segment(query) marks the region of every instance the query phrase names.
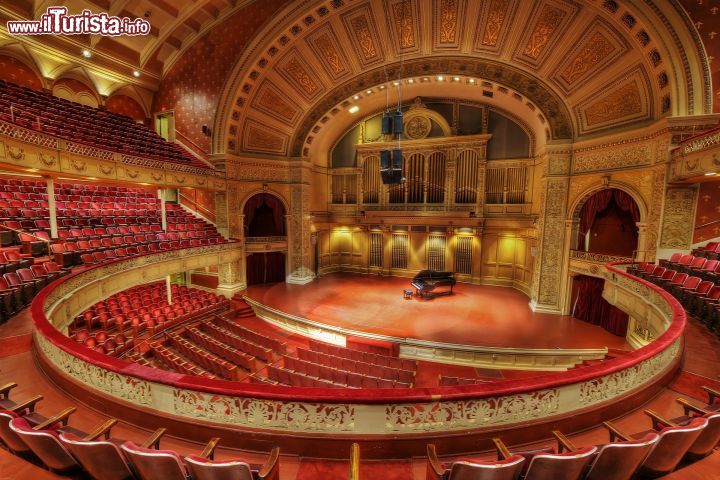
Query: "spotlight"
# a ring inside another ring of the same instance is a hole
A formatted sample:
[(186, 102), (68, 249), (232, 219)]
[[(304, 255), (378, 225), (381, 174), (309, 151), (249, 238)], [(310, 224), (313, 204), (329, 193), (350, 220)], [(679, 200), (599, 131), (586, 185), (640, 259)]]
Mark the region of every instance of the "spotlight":
[(471, 78), (470, 80), (469, 78), (469, 83), (473, 84), (477, 81), (473, 78)]
[(138, 70), (134, 70), (133, 72), (133, 76), (137, 78), (139, 78), (141, 76), (141, 72)]
[(412, 84), (413, 82), (414, 84), (414, 79), (410, 78), (409, 80), (408, 78), (408, 83)]
[(348, 110), (349, 113), (353, 114), (357, 113), (360, 109), (359, 106), (356, 105), (351, 107)]
[(441, 75), (439, 75), (438, 77), (437, 75), (437, 80), (441, 82), (445, 80), (445, 77)]
[(87, 49), (83, 49), (82, 52), (82, 56), (86, 58), (91, 58), (93, 54), (92, 54), (91, 50)]
[(456, 82), (459, 82), (460, 81), (460, 77), (456, 76), (452, 79)]
[(355, 100), (359, 100), (360, 98), (360, 96), (358, 95), (354, 95), (353, 98)]
[(372, 90), (368, 90), (367, 89), (366, 94), (371, 94), (372, 92)]

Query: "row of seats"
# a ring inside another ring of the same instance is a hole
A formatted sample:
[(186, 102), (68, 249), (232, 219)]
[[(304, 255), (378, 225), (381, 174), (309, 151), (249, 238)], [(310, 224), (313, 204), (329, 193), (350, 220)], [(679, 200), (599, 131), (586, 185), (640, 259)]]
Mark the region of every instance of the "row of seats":
[(338, 386), (354, 388), (412, 388), (411, 382), (404, 382), (392, 379), (374, 376), (372, 372), (368, 374), (364, 374), (353, 370), (345, 370), (342, 366), (334, 367), (319, 364), (289, 356), (283, 356), (284, 369), (315, 379), (326, 380)]
[(264, 362), (270, 362), (275, 359), (272, 349), (262, 346), (236, 335), (212, 322), (202, 322), (197, 325), (197, 328), (206, 334), (214, 338), (223, 342), (227, 345), (253, 356)]
[[(660, 261), (664, 266), (653, 263), (641, 263), (627, 270), (628, 272), (655, 284), (666, 290), (678, 299), (686, 310), (700, 319), (711, 329), (720, 335), (720, 284), (715, 284), (714, 273), (709, 273), (702, 268), (708, 263), (716, 263), (716, 260), (707, 260), (702, 257), (693, 257), (692, 261), (687, 261), (683, 255), (677, 256), (673, 255), (669, 260)], [(706, 281), (702, 278), (712, 278)]]
[(309, 340), (309, 346), (311, 350), (322, 353), (334, 356), (363, 362), (373, 364), (414, 372), (417, 366), (416, 361), (383, 355), (346, 348), (313, 340)]
[(287, 350), (287, 344), (281, 340), (263, 334), (244, 327), (238, 323), (224, 316), (216, 316), (211, 321), (216, 325), (228, 331), (241, 338), (256, 344), (270, 349), (279, 354), (285, 354)]
[(32, 300), (43, 287), (60, 277), (70, 273), (68, 269), (63, 269), (53, 261), (31, 265), (30, 268), (18, 268), (14, 270), (9, 269), (17, 267), (19, 263), (5, 264), (0, 264), (0, 268), (8, 271), (0, 276), (0, 323), (5, 322), (23, 308), (29, 305)]
[(0, 442), (15, 455), (35, 462), (54, 472), (74, 478), (93, 478), (103, 480), (158, 480), (279, 480), (279, 448), (273, 447), (264, 465), (255, 465), (242, 458), (215, 460), (213, 455), (221, 439), (212, 437), (200, 454), (183, 456), (175, 451), (160, 449), (162, 439), (166, 432), (165, 428), (157, 429), (140, 444), (113, 436), (112, 429), (119, 422), (115, 419), (109, 419), (90, 431), (83, 431), (68, 424), (76, 408), (70, 407), (54, 415), (46, 416), (36, 412), (37, 405), (43, 398), (39, 395), (18, 403), (10, 398), (10, 392), (17, 384), (11, 383), (0, 387)]
[(189, 165), (204, 168), (208, 167), (183, 150), (179, 145), (166, 141), (150, 128), (127, 117), (104, 110), (73, 103), (44, 92), (39, 92), (11, 83), (1, 82), (0, 87), (0, 120), (14, 123), (22, 127), (40, 131), (53, 136), (95, 147), (167, 162)]
[(251, 377), (252, 381), (262, 383), (279, 384), (288, 386), (307, 387), (329, 388), (336, 387), (344, 387), (344, 385), (336, 384), (328, 380), (315, 378), (280, 367), (272, 365), (267, 365), (267, 378), (260, 378), (256, 376)]
[(297, 350), (298, 358), (305, 361), (350, 372), (354, 372), (362, 375), (380, 378), (388, 380), (397, 381), (406, 384), (412, 384), (414, 381), (415, 372), (408, 370), (404, 370), (361, 361), (344, 358), (309, 350), (298, 348)]
[(119, 356), (135, 345), (135, 339), (146, 331), (154, 332), (170, 323), (176, 324), (229, 308), (229, 300), (210, 292), (173, 284), (171, 287), (172, 305), (168, 301), (165, 282), (156, 282), (125, 290), (95, 304), (74, 318), (68, 330), (69, 336), (87, 347), (104, 354)]
[(552, 431), (558, 444), (528, 451), (512, 451), (498, 438), (493, 439), (497, 454), (497, 460), (475, 460), (466, 458), (443, 464), (438, 459), (435, 445), (427, 444), (427, 480), (467, 480), (472, 479), (497, 480), (624, 480), (635, 478), (655, 478), (671, 473), (683, 462), (691, 462), (711, 454), (720, 440), (720, 393), (704, 386), (711, 396), (708, 405), (697, 406), (682, 398), (676, 400), (682, 405), (685, 412), (683, 416), (667, 420), (651, 410), (644, 411), (652, 421), (652, 428), (635, 434), (628, 434), (609, 422), (603, 423), (609, 432), (609, 443), (582, 447), (576, 445), (559, 431)]
[(182, 356), (199, 365), (204, 369), (224, 379), (234, 381), (238, 381), (244, 378), (247, 374), (242, 369), (235, 364), (205, 350), (187, 339), (176, 333), (168, 333), (163, 344), (165, 347), (178, 352)]
[(232, 346), (228, 345), (201, 331), (197, 328), (191, 327), (184, 332), (184, 337), (200, 347), (204, 347), (207, 351), (248, 371), (254, 371), (256, 367), (256, 362), (255, 357), (247, 353)]

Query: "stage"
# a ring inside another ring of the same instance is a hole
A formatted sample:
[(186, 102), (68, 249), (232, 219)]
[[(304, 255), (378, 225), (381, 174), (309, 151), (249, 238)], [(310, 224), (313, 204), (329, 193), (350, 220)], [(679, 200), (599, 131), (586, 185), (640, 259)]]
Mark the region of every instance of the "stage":
[(529, 307), (529, 299), (525, 294), (512, 288), (457, 283), (453, 294), (425, 300), (415, 296), (411, 299), (403, 299), (403, 290), (411, 288), (409, 278), (386, 277), (345, 273), (335, 273), (317, 279), (307, 285), (295, 285), (283, 283), (250, 286), (245, 296), (260, 317), (285, 328), (293, 329), (282, 317), (293, 319), (293, 325), (301, 318), (316, 326), (325, 325), (346, 335), (362, 333), (370, 337), (387, 337), (400, 343), (411, 341), (443, 348), (459, 346), (482, 347), (491, 352), (495, 349), (629, 349), (625, 339), (614, 335), (597, 326), (566, 316), (533, 312)]

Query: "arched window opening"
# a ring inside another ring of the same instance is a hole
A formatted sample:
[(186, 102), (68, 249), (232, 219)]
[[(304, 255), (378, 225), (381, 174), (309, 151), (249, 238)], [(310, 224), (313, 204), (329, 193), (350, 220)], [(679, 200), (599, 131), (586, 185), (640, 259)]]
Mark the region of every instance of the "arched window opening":
[(249, 198), (244, 207), (244, 225), (246, 237), (263, 237), (286, 236), (285, 219), (285, 209), (281, 201), (276, 197), (270, 194), (262, 193)]
[(605, 279), (582, 275), (573, 277), (572, 292), (571, 315), (576, 318), (601, 327), (613, 334), (620, 336), (626, 336), (629, 319), (628, 314), (607, 302), (602, 296)]
[(596, 193), (587, 200), (580, 211), (580, 221), (578, 243), (578, 249), (593, 253), (632, 257), (637, 248), (638, 242), (638, 229), (636, 223), (640, 221), (640, 214), (638, 206), (634, 199), (627, 193), (618, 189), (606, 189)]

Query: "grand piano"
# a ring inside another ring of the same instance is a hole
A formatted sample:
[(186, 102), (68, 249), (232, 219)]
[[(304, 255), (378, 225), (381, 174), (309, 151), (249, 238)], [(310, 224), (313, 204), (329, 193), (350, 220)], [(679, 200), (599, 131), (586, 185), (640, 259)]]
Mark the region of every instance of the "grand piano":
[(416, 295), (425, 298), (432, 298), (441, 295), (451, 295), (453, 287), (456, 283), (453, 272), (447, 272), (428, 270), (423, 270), (414, 276), (411, 285), (416, 289)]

